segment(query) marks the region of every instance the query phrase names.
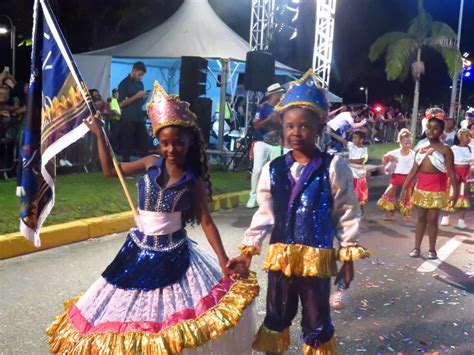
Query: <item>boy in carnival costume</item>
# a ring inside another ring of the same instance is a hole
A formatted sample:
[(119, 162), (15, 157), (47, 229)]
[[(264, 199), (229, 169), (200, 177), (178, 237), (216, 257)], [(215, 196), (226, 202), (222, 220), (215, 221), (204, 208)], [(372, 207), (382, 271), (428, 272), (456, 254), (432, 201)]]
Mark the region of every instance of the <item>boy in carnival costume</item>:
[[(357, 243), (360, 216), (360, 212), (353, 188), (352, 173), (344, 159), (321, 152), (315, 145), (315, 140), (326, 122), (328, 106), (325, 91), (317, 86), (314, 73), (309, 70), (300, 80), (293, 82), (289, 90), (275, 108), (282, 113), (285, 140), (291, 151), (264, 166), (257, 190), (257, 199), (259, 206), (245, 235), (241, 247), (241, 255), (229, 261), (230, 268), (237, 262), (249, 266), (253, 255), (259, 254), (265, 235), (273, 228), (268, 252), (263, 267), (268, 273), (267, 314), (253, 344), (255, 350), (268, 353), (282, 353), (289, 348), (289, 328), (298, 308), (298, 298), (302, 301), (302, 328), (305, 354), (336, 354), (336, 345), (329, 304), (330, 278), (337, 272), (336, 259), (345, 263), (339, 274), (348, 287), (354, 276), (353, 261), (370, 256), (368, 251)], [(341, 244), (337, 254), (333, 247), (334, 236)]]

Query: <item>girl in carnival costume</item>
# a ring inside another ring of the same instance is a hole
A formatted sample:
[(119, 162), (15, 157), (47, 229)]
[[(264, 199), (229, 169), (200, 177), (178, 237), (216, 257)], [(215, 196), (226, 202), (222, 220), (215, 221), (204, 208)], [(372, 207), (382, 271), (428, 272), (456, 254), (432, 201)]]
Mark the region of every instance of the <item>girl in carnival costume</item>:
[[(385, 166), (385, 174), (391, 174), (389, 185), (382, 196), (377, 202), (377, 204), (381, 209), (385, 211), (385, 216), (388, 218), (392, 217), (394, 213), (398, 208), (403, 216), (409, 216), (411, 212), (410, 206), (406, 206), (396, 201), (396, 194), (398, 189), (403, 187), (406, 179), (413, 166), (415, 158), (415, 152), (411, 150), (412, 142), (412, 134), (408, 129), (404, 128), (399, 131), (397, 140), (401, 148), (390, 151), (384, 155), (382, 161)], [(411, 191), (411, 186), (408, 186), (409, 190)]]
[[(131, 229), (121, 250), (99, 278), (81, 298), (68, 301), (65, 312), (47, 329), (51, 352), (67, 354), (176, 354), (187, 348), (197, 348), (196, 352), (208, 354), (222, 354), (231, 349), (244, 354), (250, 347), (253, 335), (253, 301), (259, 290), (254, 274), (247, 279), (237, 279), (237, 273), (226, 266), (228, 259), (218, 231), (206, 206), (212, 195), (203, 140), (194, 115), (189, 109), (189, 105), (174, 95), (168, 96), (162, 87), (155, 82), (152, 100), (147, 107), (154, 133), (160, 140), (160, 156), (151, 155), (134, 162), (119, 164), (125, 176), (144, 174), (138, 182), (139, 205), (138, 228)], [(95, 118), (91, 116), (86, 123), (98, 139), (99, 157), (105, 176), (116, 176), (103, 132)], [(188, 238), (184, 228), (187, 223), (199, 223), (218, 258), (218, 262), (200, 249)]]
[(420, 250), (423, 237), (426, 229), (428, 229), (429, 239), (429, 251), (427, 257), (429, 259), (437, 259), (436, 247), (436, 243), (438, 232), (438, 219), (440, 210), (448, 206), (448, 175), (454, 191), (449, 200), (449, 204), (454, 205), (458, 195), (458, 186), (456, 180), (454, 169), (454, 158), (453, 153), (449, 146), (444, 145), (440, 140), (444, 130), (444, 120), (436, 115), (434, 115), (428, 119), (426, 131), (428, 144), (422, 147), (416, 152), (414, 165), (407, 177), (402, 189), (400, 198), (405, 205), (406, 203), (410, 186), (416, 176), (417, 180), (411, 200), (411, 204), (418, 207), (418, 219), (416, 228), (415, 247), (410, 253), (411, 257), (420, 257), (421, 253)]
[(356, 130), (352, 135), (352, 142), (334, 134), (332, 137), (348, 148), (348, 160), (353, 176), (353, 187), (363, 215), (363, 206), (368, 202), (368, 186), (366, 176), (365, 164), (368, 159), (368, 154), (367, 147), (364, 146), (365, 134), (363, 131)]
[[(263, 266), (268, 272), (267, 306), (265, 319), (257, 334), (253, 347), (257, 351), (269, 353), (282, 353), (289, 348), (289, 328), (297, 312), (299, 299), (302, 304), (303, 354), (336, 354), (335, 330), (331, 321), (329, 304), (330, 278), (337, 273), (336, 259), (344, 263), (339, 276), (345, 280), (346, 288), (350, 285), (354, 275), (353, 261), (368, 257), (368, 251), (357, 243), (360, 211), (352, 184), (352, 172), (343, 158), (322, 152), (316, 147), (315, 142), (323, 127), (327, 116), (328, 104), (325, 91), (317, 86), (315, 74), (310, 70), (299, 80), (293, 83), (275, 109), (283, 115), (284, 137), (291, 151), (264, 166), (257, 190), (258, 209), (254, 215), (250, 226), (245, 233), (241, 247), (241, 255), (231, 260), (230, 266), (241, 263), (249, 267), (253, 255), (259, 254), (266, 234), (272, 229), (269, 248)], [(338, 239), (340, 246), (337, 253), (333, 247), (334, 237)]]
[[(469, 144), (471, 140), (470, 133), (467, 128), (462, 128), (456, 134), (460, 143), (451, 147), (454, 155), (454, 167), (457, 178), (457, 183), (459, 187), (459, 196), (453, 208), (447, 208), (446, 211), (452, 213), (456, 209), (460, 209), (460, 216), (458, 222), (458, 227), (462, 229), (467, 228), (464, 219), (466, 210), (471, 208), (469, 198), (469, 186), (467, 182), (468, 174), (474, 163), (474, 151), (470, 148)], [(449, 225), (449, 215), (447, 214), (441, 219), (441, 225), (445, 226)]]

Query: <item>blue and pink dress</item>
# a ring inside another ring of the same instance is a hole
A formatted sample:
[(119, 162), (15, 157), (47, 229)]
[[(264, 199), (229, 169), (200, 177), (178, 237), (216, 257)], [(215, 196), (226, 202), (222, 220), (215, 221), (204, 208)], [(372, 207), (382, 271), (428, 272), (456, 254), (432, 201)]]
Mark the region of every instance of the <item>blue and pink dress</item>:
[(163, 188), (156, 182), (164, 167), (161, 158), (138, 182), (140, 221), (140, 228), (132, 228), (127, 235), (126, 241), (113, 261), (82, 297), (66, 302), (66, 309), (48, 329), (50, 348), (53, 353), (96, 354), (129, 354), (133, 353), (160, 354), (176, 354), (187, 348), (198, 348), (185, 351), (191, 354), (195, 349), (199, 353), (228, 353), (229, 348), (238, 353), (247, 353), (255, 336), (253, 301), (259, 290), (254, 276), (244, 280), (234, 280), (224, 277), (216, 260), (205, 253), (187, 235), (184, 226), (183, 212), (191, 208), (192, 190), (196, 182), (195, 176), (188, 172), (177, 182), (169, 187)]

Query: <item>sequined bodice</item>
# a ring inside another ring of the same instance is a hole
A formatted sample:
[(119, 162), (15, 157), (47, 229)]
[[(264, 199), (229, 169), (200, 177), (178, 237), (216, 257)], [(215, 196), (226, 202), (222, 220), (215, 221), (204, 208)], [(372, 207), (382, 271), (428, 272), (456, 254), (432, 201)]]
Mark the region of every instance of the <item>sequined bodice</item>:
[(171, 186), (163, 189), (158, 185), (157, 180), (162, 171), (162, 162), (160, 159), (153, 168), (149, 169), (145, 175), (144, 174), (138, 183), (139, 207), (141, 210), (158, 212), (170, 212), (185, 211), (191, 207), (191, 187), (194, 181), (194, 180), (191, 174), (187, 173), (177, 182)]

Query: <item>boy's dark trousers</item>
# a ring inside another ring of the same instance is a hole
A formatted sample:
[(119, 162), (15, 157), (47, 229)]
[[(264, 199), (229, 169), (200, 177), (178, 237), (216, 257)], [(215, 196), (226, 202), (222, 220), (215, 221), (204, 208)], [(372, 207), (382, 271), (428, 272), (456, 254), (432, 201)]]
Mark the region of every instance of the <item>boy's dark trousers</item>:
[(330, 289), (330, 278), (309, 277), (293, 276), (287, 277), (280, 271), (268, 271), (268, 288), (267, 293), (266, 316), (264, 320), (264, 326), (271, 330), (281, 332), (290, 326), (297, 313), (299, 299), (302, 304), (302, 318), (301, 322), (302, 332), (302, 338), (305, 343), (311, 347), (316, 347), (331, 340), (334, 334), (334, 327), (331, 322), (329, 301)]

